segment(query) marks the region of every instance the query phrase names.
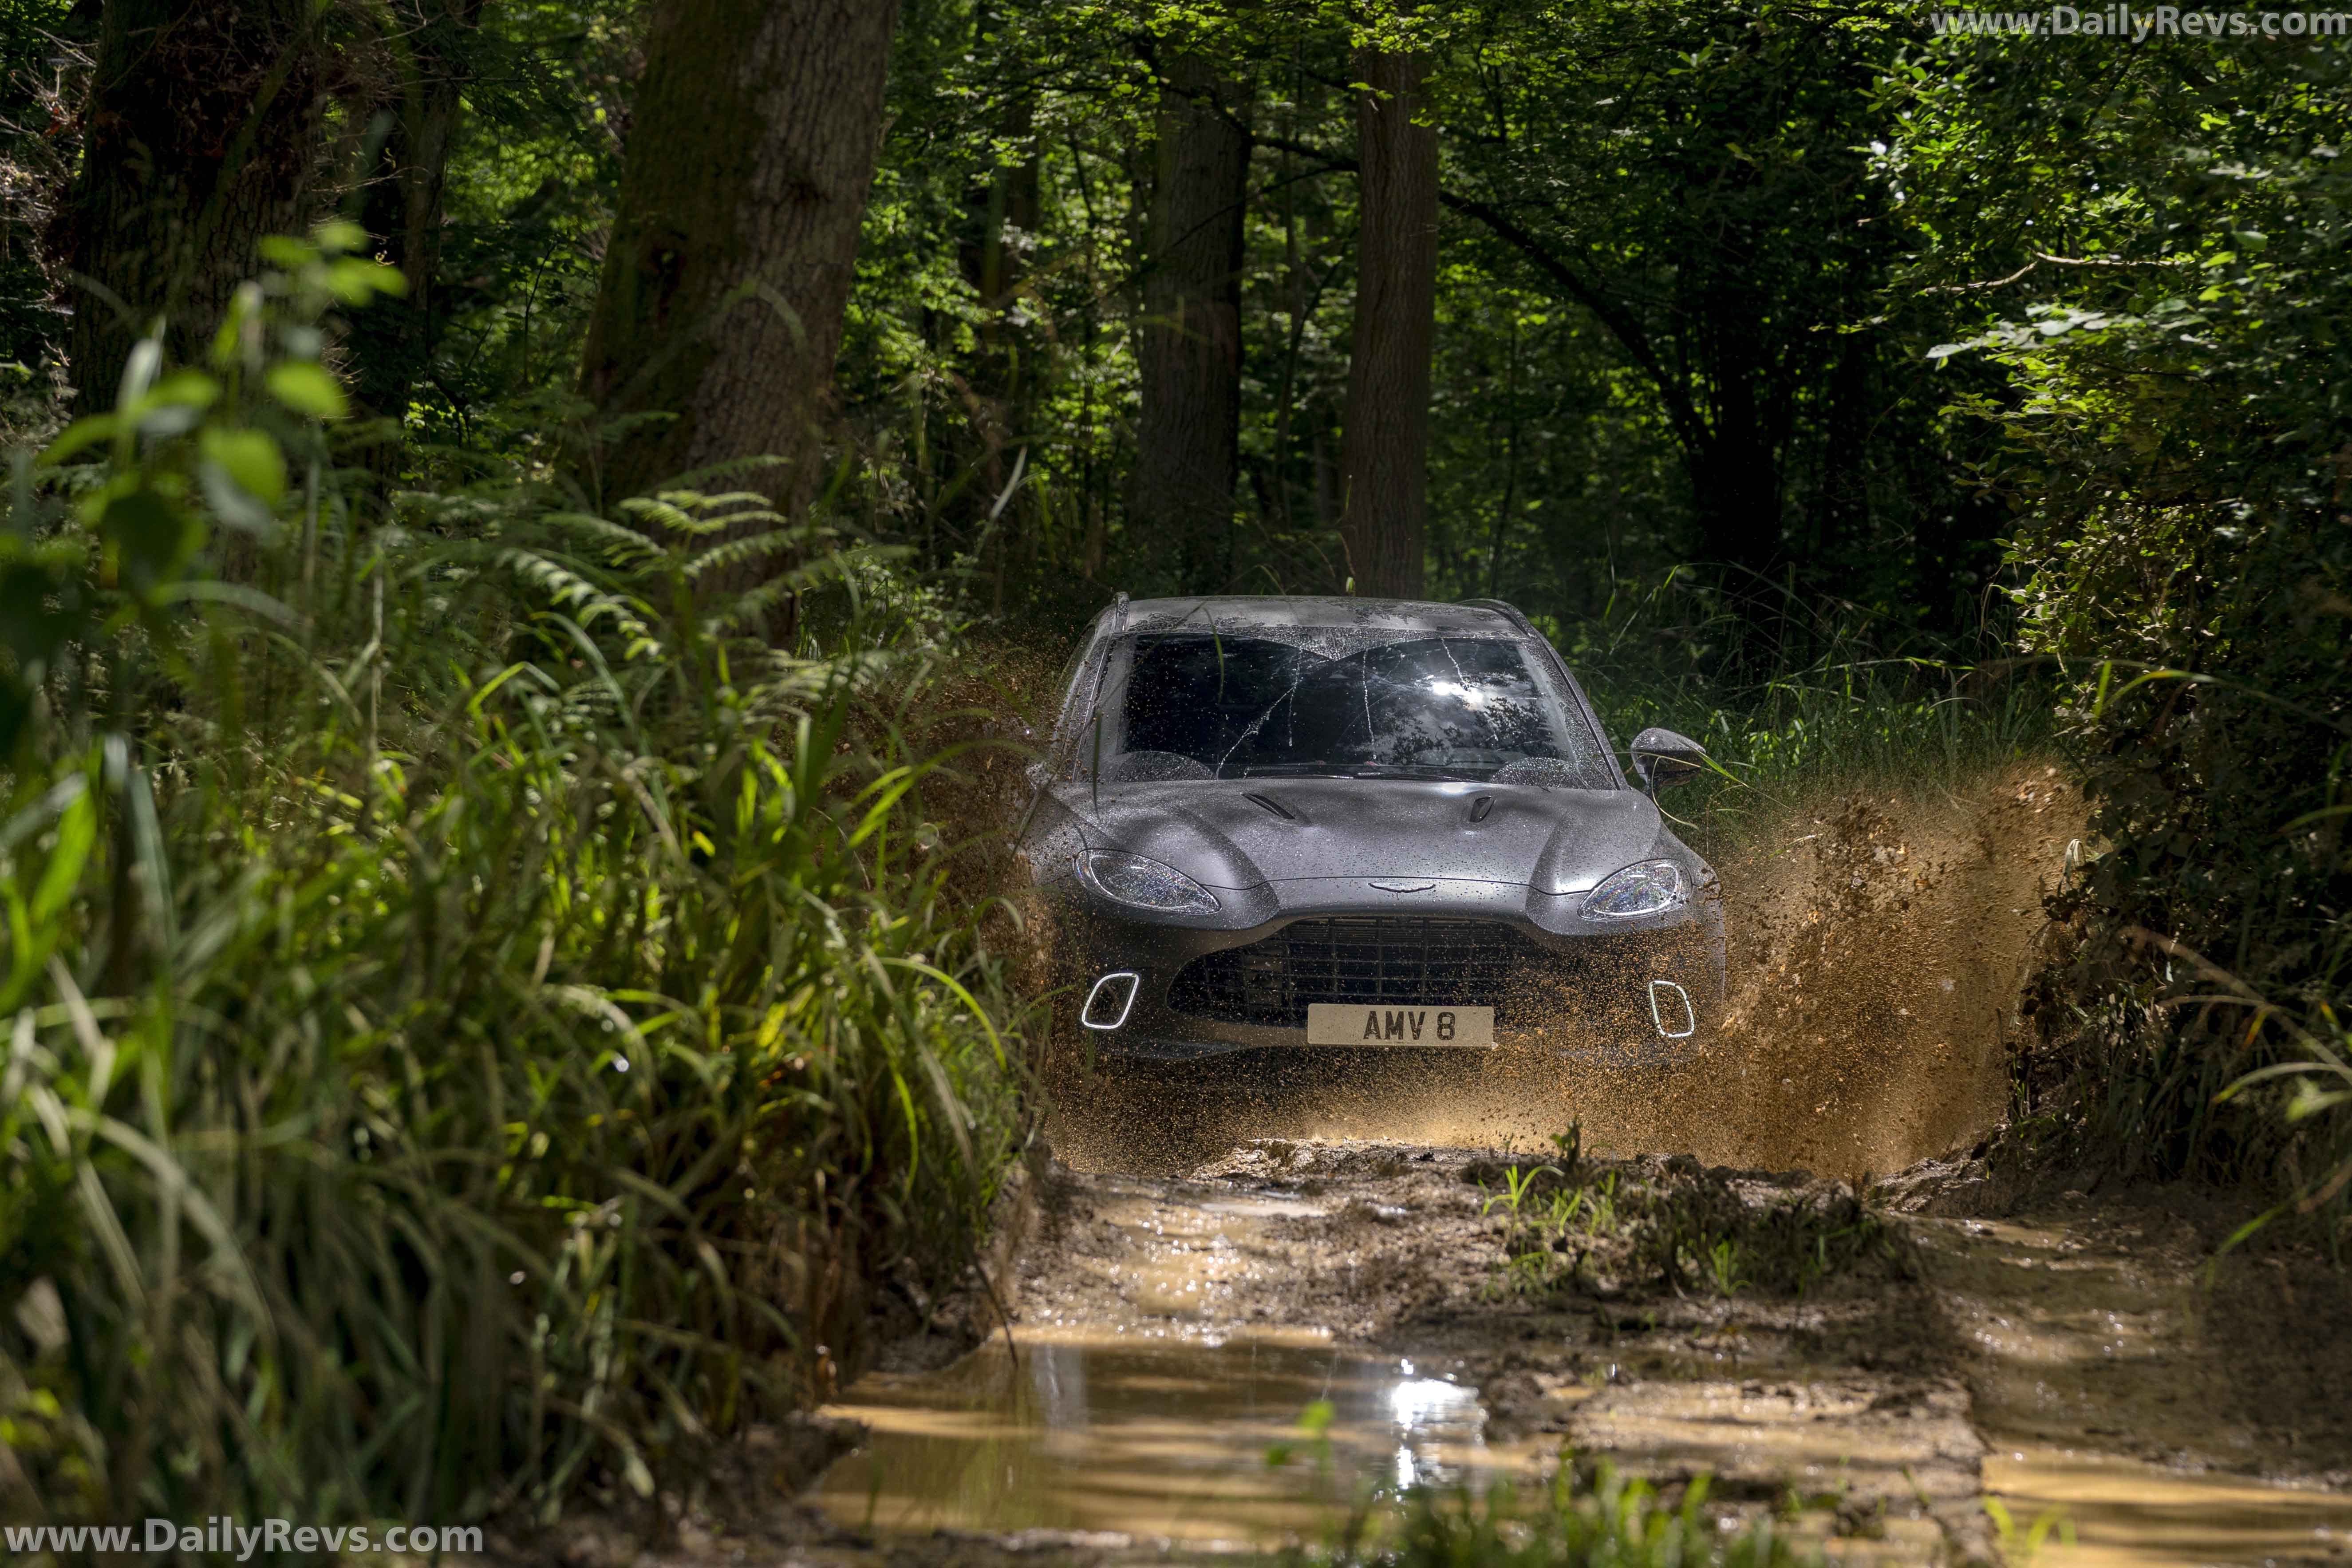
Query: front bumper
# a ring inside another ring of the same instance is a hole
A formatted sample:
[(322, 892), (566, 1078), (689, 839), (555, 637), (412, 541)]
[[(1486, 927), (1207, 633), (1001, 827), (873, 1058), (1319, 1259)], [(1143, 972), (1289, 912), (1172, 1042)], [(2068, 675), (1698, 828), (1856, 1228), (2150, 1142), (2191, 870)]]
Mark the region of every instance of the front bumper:
[[(1304, 1008), (1312, 1001), (1496, 1005), (1496, 1046), (1657, 1061), (1689, 1056), (1719, 1015), (1724, 996), (1725, 955), (1720, 902), (1712, 891), (1666, 916), (1598, 931), (1580, 917), (1583, 894), (1545, 895), (1516, 884), (1440, 880), (1402, 895), (1359, 879), (1314, 879), (1218, 893), (1225, 907), (1210, 922), (1109, 908), (1071, 879), (1051, 888), (1060, 934), (1057, 960), (1074, 1016), (1089, 997), (1098, 998), (1093, 1026), (1071, 1028), (1101, 1056), (1180, 1061), (1247, 1050), (1339, 1050), (1307, 1045)], [(1131, 999), (1122, 981), (1098, 992), (1105, 975), (1135, 975)], [(1429, 959), (1417, 968), (1406, 957), (1419, 942)]]

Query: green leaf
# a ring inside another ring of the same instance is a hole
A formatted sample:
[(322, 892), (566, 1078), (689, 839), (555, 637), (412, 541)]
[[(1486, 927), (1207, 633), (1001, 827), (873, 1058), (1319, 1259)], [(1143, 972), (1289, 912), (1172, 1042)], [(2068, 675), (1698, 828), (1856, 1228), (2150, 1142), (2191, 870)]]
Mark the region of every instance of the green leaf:
[(326, 368), (312, 361), (287, 361), (271, 366), (265, 376), (268, 391), (279, 403), (298, 413), (322, 419), (343, 418), (348, 405), (342, 390)]
[(200, 438), (203, 458), (216, 465), (242, 489), (266, 506), (273, 508), (284, 498), (288, 475), (283, 456), (276, 441), (259, 430), (206, 428)]
[(258, 240), (257, 248), (263, 258), (277, 267), (291, 270), (304, 267), (317, 259), (317, 253), (313, 247), (302, 240), (282, 236), (267, 236)]
[(364, 248), (367, 239), (366, 231), (358, 224), (347, 219), (333, 219), (321, 224), (313, 231), (313, 237), (320, 249), (331, 254), (360, 251)]
[(91, 797), (87, 790), (76, 797), (58, 825), (58, 837), (30, 903), (31, 922), (37, 928), (48, 922), (63, 909), (76, 888), (96, 837), (96, 812)]
[(362, 306), (379, 295), (405, 296), (408, 285), (405, 277), (397, 268), (373, 260), (347, 258), (333, 262), (327, 270), (328, 288), (344, 306)]
[(142, 400), (142, 409), (170, 405), (202, 409), (210, 407), (221, 395), (221, 385), (214, 377), (198, 370), (183, 368), (171, 373), (155, 383)]
[(111, 439), (121, 427), (117, 415), (109, 413), (87, 416), (76, 421), (57, 437), (42, 454), (41, 462), (47, 466), (61, 463), (92, 445)]

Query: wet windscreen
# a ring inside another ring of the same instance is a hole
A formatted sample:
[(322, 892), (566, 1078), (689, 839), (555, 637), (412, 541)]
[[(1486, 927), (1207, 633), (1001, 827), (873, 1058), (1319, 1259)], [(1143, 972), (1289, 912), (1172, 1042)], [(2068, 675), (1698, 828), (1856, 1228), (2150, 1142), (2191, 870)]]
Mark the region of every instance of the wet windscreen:
[(1139, 635), (1117, 652), (1105, 704), (1109, 723), (1102, 763), (1106, 777), (1161, 778), (1392, 773), (1484, 780), (1514, 764), (1539, 766), (1549, 783), (1605, 789), (1613, 784), (1591, 727), (1557, 676), (1510, 640), (1404, 635), (1397, 640), (1326, 654), (1287, 640), (1188, 632)]

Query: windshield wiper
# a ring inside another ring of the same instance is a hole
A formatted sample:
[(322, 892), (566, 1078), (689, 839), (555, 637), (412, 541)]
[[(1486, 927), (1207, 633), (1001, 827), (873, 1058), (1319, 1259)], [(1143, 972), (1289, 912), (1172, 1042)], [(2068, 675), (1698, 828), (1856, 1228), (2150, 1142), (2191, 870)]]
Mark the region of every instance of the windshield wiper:
[(1299, 763), (1246, 764), (1235, 777), (1314, 776), (1361, 778), (1423, 778), (1478, 783), (1484, 775), (1431, 764), (1403, 764), (1320, 763)]
[(1452, 781), (1478, 782), (1483, 775), (1433, 764), (1384, 764), (1368, 763), (1352, 766), (1349, 771), (1350, 776), (1364, 778), (1396, 777), (1428, 778)]
[(1306, 763), (1244, 764), (1234, 777), (1318, 776), (1330, 777), (1352, 777), (1355, 771), (1352, 765), (1320, 763)]

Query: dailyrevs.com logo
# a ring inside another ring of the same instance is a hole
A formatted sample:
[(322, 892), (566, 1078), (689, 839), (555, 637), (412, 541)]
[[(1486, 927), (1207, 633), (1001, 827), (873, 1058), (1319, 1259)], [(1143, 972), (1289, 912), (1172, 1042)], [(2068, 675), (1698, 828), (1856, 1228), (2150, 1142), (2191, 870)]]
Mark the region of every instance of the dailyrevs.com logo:
[(2023, 36), (2040, 37), (2092, 37), (2139, 43), (2154, 38), (2218, 40), (2352, 36), (2352, 11), (2210, 11), (2164, 5), (2142, 8), (2118, 4), (2087, 10), (2062, 5), (2044, 11), (2015, 12), (1955, 11), (1929, 13), (1930, 30), (1937, 36)]
[(268, 1519), (248, 1526), (221, 1515), (194, 1525), (150, 1518), (138, 1526), (6, 1526), (0, 1532), (10, 1554), (163, 1553), (203, 1554), (247, 1562), (258, 1555), (292, 1552), (304, 1554), (382, 1552), (424, 1554), (483, 1552), (483, 1531), (478, 1526), (394, 1525), (376, 1531), (364, 1526), (300, 1526), (286, 1519)]

